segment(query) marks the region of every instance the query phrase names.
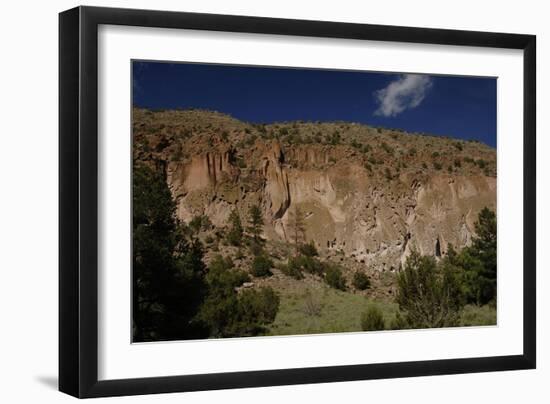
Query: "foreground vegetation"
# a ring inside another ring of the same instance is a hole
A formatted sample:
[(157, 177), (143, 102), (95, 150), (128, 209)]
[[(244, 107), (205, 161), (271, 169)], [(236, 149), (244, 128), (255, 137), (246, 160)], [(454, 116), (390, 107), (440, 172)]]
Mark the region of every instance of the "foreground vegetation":
[[(344, 292), (320, 284), (300, 291), (298, 288), (282, 289), (280, 307), (274, 322), (268, 328), (268, 335), (296, 335), (347, 332), (356, 332), (366, 330), (376, 330), (371, 327), (363, 327), (362, 318), (371, 307), (381, 313), (384, 325), (383, 329), (391, 329), (400, 307), (396, 302), (373, 300), (366, 296), (357, 294), (350, 291)], [(496, 324), (496, 308), (491, 305), (478, 306), (474, 305), (466, 305), (462, 311), (459, 322), (459, 326), (483, 326)]]
[[(293, 211), (290, 220), (292, 240), (285, 257), (273, 257), (261, 236), (264, 223), (259, 206), (252, 206), (245, 219), (235, 210), (230, 214), (226, 229), (214, 237), (209, 235), (201, 241), (198, 234), (212, 227), (207, 216), (197, 216), (187, 225), (175, 219), (175, 204), (162, 173), (146, 165), (135, 165), (133, 181), (133, 341), (149, 341), (270, 335), (309, 334), (335, 332), (447, 327), (496, 324), (496, 218), (494, 212), (485, 208), (480, 212), (471, 246), (456, 252), (450, 245), (446, 256), (440, 259), (413, 251), (394, 279), (397, 287), (394, 299), (373, 299), (368, 292), (372, 287), (370, 278), (362, 272), (355, 272), (350, 280), (345, 277), (346, 269), (340, 264), (321, 258), (314, 244), (308, 243), (305, 236), (304, 215), (298, 208)], [(232, 256), (218, 253), (206, 261), (204, 243), (217, 252), (220, 242), (237, 252)], [(292, 288), (274, 288), (267, 283), (277, 271), (290, 281)], [(250, 263), (242, 267), (244, 256), (250, 257)], [(253, 278), (260, 286), (252, 283)]]
[[(237, 293), (236, 289), (250, 279), (248, 274), (234, 267), (231, 258), (217, 256), (206, 268), (202, 243), (194, 236), (194, 228), (204, 226), (195, 222), (189, 229), (175, 219), (175, 204), (164, 179), (158, 172), (146, 166), (135, 166), (133, 181), (133, 302), (132, 310), (133, 324), (133, 338), (134, 342), (220, 337), (249, 336), (265, 333), (265, 325), (274, 321), (279, 305), (279, 297), (272, 288), (248, 290)], [(242, 230), (234, 228), (241, 223), (234, 218), (233, 236), (238, 243)], [(265, 269), (265, 261), (259, 267)]]

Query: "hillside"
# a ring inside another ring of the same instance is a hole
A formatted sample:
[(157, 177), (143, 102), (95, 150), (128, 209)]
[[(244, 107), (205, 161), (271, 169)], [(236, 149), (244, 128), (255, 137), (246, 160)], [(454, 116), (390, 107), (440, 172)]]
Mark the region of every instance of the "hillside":
[(350, 260), (368, 272), (396, 271), (414, 247), (423, 254), (443, 256), (450, 244), (460, 249), (470, 243), (479, 210), (486, 206), (496, 209), (496, 153), (494, 149), (477, 142), (417, 134), (344, 122), (324, 123), (296, 122), (255, 125), (242, 122), (220, 113), (197, 110), (153, 112), (141, 109), (133, 109), (134, 159), (156, 165), (165, 171), (168, 184), (177, 203), (177, 216), (187, 224), (194, 217), (205, 214), (216, 228), (225, 228), (230, 212), (235, 208), (244, 219), (251, 205), (259, 204), (265, 221), (263, 238), (275, 242), (290, 242), (289, 219), (296, 206), (305, 213), (306, 240), (313, 241), (324, 256), (343, 261)]

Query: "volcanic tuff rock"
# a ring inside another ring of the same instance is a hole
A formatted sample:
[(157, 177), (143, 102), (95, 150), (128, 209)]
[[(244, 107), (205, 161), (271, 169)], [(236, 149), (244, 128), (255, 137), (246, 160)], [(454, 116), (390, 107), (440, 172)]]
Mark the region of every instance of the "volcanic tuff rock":
[(265, 221), (264, 236), (267, 240), (292, 241), (289, 232), (289, 216), (297, 206), (305, 213), (306, 239), (315, 243), (323, 254), (344, 254), (369, 268), (381, 271), (398, 269), (414, 247), (424, 254), (443, 256), (451, 244), (458, 248), (468, 245), (475, 231), (474, 225), (478, 212), (485, 206), (496, 210), (496, 154), (494, 149), (480, 143), (399, 131), (343, 122), (324, 123), (298, 122), (257, 125), (248, 124), (219, 113), (195, 110), (154, 112), (141, 109), (133, 109), (134, 161), (162, 167), (166, 174), (166, 180), (177, 203), (177, 216), (187, 223), (196, 215), (207, 215), (216, 227), (225, 228), (230, 211), (237, 209), (244, 220), (251, 205), (257, 204), (261, 206)]

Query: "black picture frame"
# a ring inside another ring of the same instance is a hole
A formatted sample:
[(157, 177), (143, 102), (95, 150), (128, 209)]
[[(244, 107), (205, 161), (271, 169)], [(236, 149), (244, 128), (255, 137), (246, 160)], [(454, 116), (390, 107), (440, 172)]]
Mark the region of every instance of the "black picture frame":
[[(536, 152), (536, 36), (526, 35), (419, 28), (298, 20), (174, 12), (86, 7), (78, 7), (59, 14), (59, 284), (59, 387), (61, 391), (80, 398), (252, 387), (435, 375), (525, 369), (534, 369), (536, 365)], [(100, 24), (234, 32), (416, 43), (518, 49), (523, 51), (524, 68), (523, 111), (524, 170), (523, 289), (523, 355), (506, 356), (288, 369), (98, 381), (98, 175), (98, 28)]]

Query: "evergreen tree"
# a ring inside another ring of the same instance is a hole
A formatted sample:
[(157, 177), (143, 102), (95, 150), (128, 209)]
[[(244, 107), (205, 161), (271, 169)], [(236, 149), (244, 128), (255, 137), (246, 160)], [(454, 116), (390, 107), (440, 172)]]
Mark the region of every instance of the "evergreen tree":
[(478, 220), (475, 225), (476, 235), (472, 241), (472, 245), (464, 249), (459, 253), (455, 252), (452, 246), (449, 250), (448, 257), (453, 265), (463, 268), (462, 280), (467, 302), (477, 304), (486, 304), (496, 300), (497, 286), (497, 270), (496, 266), (497, 254), (497, 240), (496, 235), (497, 229), (495, 213), (487, 208), (483, 208), (478, 215)]
[(407, 260), (403, 269), (398, 275), (398, 292), (396, 298), (400, 311), (404, 312), (404, 323), (407, 328), (431, 328), (457, 326), (459, 323), (461, 311), (464, 304), (463, 299), (463, 293), (458, 275), (459, 269), (446, 259), (438, 264), (434, 257), (420, 255), (417, 251), (413, 251)]
[(228, 222), (230, 227), (226, 237), (229, 244), (235, 246), (240, 246), (242, 242), (243, 233), (243, 229), (240, 217), (237, 210), (233, 209), (229, 216)]
[(479, 294), (478, 299), (481, 304), (485, 304), (496, 299), (497, 287), (496, 281), (497, 275), (497, 231), (496, 216), (494, 212), (485, 207), (480, 212), (478, 216), (478, 220), (475, 225), (476, 235), (473, 239), (471, 250), (474, 256), (482, 262), (483, 269), (479, 274)]
[(211, 337), (236, 337), (260, 335), (266, 331), (265, 326), (273, 322), (279, 307), (279, 298), (272, 288), (264, 287), (257, 290), (247, 289), (237, 293), (236, 289), (249, 279), (247, 274), (234, 268), (232, 261), (221, 256), (216, 256), (210, 265), (207, 280), (209, 288), (208, 296), (200, 311), (199, 318), (208, 325)]
[(206, 293), (206, 285), (204, 281), (204, 266), (202, 262), (202, 247), (198, 241), (188, 242), (183, 236), (183, 232), (175, 218), (175, 204), (164, 178), (161, 174), (146, 166), (134, 166), (133, 179), (133, 297), (132, 315), (133, 321), (133, 337), (134, 341), (200, 338), (206, 336), (206, 329), (193, 320)]
[(261, 234), (264, 223), (261, 210), (258, 205), (252, 205), (249, 210), (249, 230), (252, 235), (257, 242)]
[(289, 216), (289, 224), (291, 231), (292, 236), (296, 247), (296, 255), (298, 255), (300, 244), (305, 242), (305, 216), (303, 212), (300, 208), (296, 206)]

